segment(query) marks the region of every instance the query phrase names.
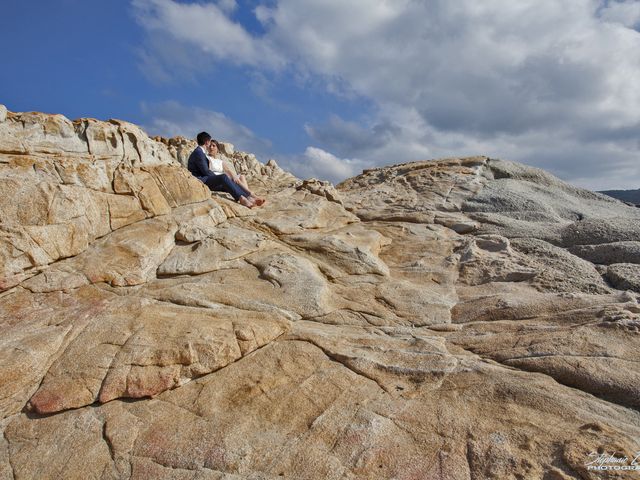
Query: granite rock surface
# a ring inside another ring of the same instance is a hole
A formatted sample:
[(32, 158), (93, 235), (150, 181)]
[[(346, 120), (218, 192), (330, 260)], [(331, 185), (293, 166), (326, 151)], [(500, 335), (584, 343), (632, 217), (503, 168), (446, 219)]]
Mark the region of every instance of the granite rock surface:
[(589, 470), (595, 451), (632, 459), (640, 453), (640, 210), (610, 198), (573, 187), (543, 171), (510, 162), (482, 157), (442, 159), (368, 170), (336, 186), (313, 179), (303, 181), (226, 143), (222, 152), (268, 202), (261, 209), (245, 209), (222, 193), (212, 193), (183, 167), (194, 144), (183, 138), (150, 138), (139, 128), (124, 121), (69, 120), (60, 115), (10, 112), (1, 107), (0, 115), (0, 479), (278, 479), (636, 479), (638, 471)]

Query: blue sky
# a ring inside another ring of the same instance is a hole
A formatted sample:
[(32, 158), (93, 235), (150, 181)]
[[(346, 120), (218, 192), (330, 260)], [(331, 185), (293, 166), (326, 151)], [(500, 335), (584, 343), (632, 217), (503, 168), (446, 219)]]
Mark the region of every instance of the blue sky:
[(369, 167), (424, 159), (477, 154), (513, 160), (544, 168), (572, 183), (592, 189), (640, 187), (640, 0), (485, 0), (264, 0), (177, 1), (173, 0), (60, 0), (24, 2), (9, 0), (3, 4), (0, 20), (0, 40), (3, 45), (0, 102), (13, 111), (40, 111), (63, 114), (69, 117), (119, 118), (141, 125), (150, 134), (194, 136), (201, 129), (265, 160), (271, 158), (300, 177), (315, 176), (336, 182)]

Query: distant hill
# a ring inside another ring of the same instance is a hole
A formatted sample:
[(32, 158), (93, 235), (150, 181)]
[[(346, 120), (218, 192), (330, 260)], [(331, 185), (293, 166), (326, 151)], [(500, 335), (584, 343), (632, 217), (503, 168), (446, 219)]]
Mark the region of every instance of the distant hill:
[(633, 203), (637, 206), (640, 206), (640, 189), (634, 190), (611, 190), (598, 192), (607, 195), (625, 202)]

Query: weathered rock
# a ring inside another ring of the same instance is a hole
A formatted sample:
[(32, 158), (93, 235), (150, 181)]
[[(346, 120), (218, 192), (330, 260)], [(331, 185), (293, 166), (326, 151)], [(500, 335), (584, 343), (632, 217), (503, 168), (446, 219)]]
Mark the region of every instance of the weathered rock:
[(534, 278), (537, 273), (536, 269), (528, 266), (527, 257), (514, 253), (507, 238), (496, 235), (480, 235), (470, 239), (460, 251), (460, 281), (469, 285), (475, 285), (493, 282), (520, 282)]
[(207, 236), (201, 240), (195, 245), (191, 244), (175, 246), (170, 254), (157, 269), (158, 274), (162, 275), (199, 274), (227, 268), (234, 262), (241, 261), (248, 255), (266, 248), (269, 244), (266, 236), (251, 230), (244, 229), (228, 224), (223, 224), (209, 230)]
[[(71, 278), (77, 278), (80, 273), (84, 278), (84, 284), (106, 282), (114, 286), (126, 286), (142, 284), (154, 277), (158, 266), (162, 263), (173, 247), (176, 227), (169, 219), (158, 218), (142, 221), (121, 229), (101, 239), (80, 255), (60, 262), (24, 283), (24, 287), (39, 292), (62, 290), (70, 286), (65, 283)], [(79, 286), (74, 283), (73, 288)]]
[(421, 223), (432, 223), (436, 212), (459, 212), (465, 199), (482, 188), (482, 168), (486, 163), (486, 157), (473, 157), (464, 159), (453, 159), (437, 162), (419, 162), (364, 171), (362, 175), (343, 182), (336, 187), (345, 196), (344, 203), (346, 208), (365, 220), (407, 221)]
[(282, 236), (282, 240), (292, 245), (304, 248), (313, 255), (322, 259), (333, 268), (337, 268), (350, 275), (362, 275), (370, 273), (382, 275), (389, 275), (389, 268), (379, 259), (378, 255), (382, 247), (389, 244), (391, 240), (372, 230), (363, 228), (361, 224), (351, 224), (333, 231), (320, 233), (311, 232)]
[(188, 243), (192, 243), (203, 240), (208, 237), (215, 234), (217, 226), (227, 220), (227, 215), (222, 206), (216, 203), (209, 208), (202, 209), (202, 213), (181, 222), (176, 233), (176, 240)]
[(433, 221), (437, 224), (445, 226), (460, 234), (465, 234), (473, 232), (479, 228), (479, 224), (469, 218), (465, 215), (457, 212), (445, 212), (436, 214)]
[[(591, 220), (591, 219), (578, 222), (574, 222), (564, 228), (562, 232), (562, 246), (568, 246), (581, 245), (604, 244), (615, 242), (621, 242), (636, 241), (640, 236), (640, 225), (636, 220), (637, 216), (621, 217), (615, 217), (611, 216), (603, 219)], [(638, 209), (624, 206), (635, 213)]]
[(638, 239), (638, 222), (629, 219), (640, 219), (640, 212), (610, 197), (580, 189), (567, 184), (541, 170), (500, 160), (488, 159), (482, 172), (483, 188), (476, 194), (466, 199), (462, 209), (471, 219), (481, 223), (483, 233), (495, 233), (511, 238), (515, 237), (536, 238), (564, 247), (579, 244), (593, 244)]
[(196, 377), (216, 371), (279, 336), (286, 330), (286, 323), (249, 315), (238, 318), (233, 310), (213, 315), (200, 309), (165, 305), (134, 298), (130, 300), (126, 297), (111, 306), (109, 314), (96, 317), (68, 347), (49, 369), (42, 383), (29, 402), (28, 407), (39, 413), (50, 413), (91, 404), (97, 401), (103, 403), (118, 398), (137, 398), (154, 396), (168, 389), (177, 387)]
[(514, 239), (511, 243), (518, 252), (526, 255), (529, 260), (528, 264), (539, 270), (533, 281), (538, 288), (548, 291), (566, 292), (609, 293), (610, 291), (593, 265), (569, 253), (563, 249), (552, 245), (542, 240), (532, 239)]
[(569, 248), (570, 252), (584, 259), (596, 264), (600, 264), (609, 265), (615, 263), (629, 263), (640, 264), (640, 241), (622, 241), (618, 242), (604, 243), (596, 245), (575, 245)]
[[(578, 322), (579, 315), (572, 311), (573, 321), (567, 318), (568, 322), (554, 324), (543, 318), (528, 318), (513, 324), (474, 324), (452, 335), (452, 341), (477, 354), (491, 358), (506, 365), (547, 374), (561, 383), (633, 408), (640, 406), (639, 375), (633, 365), (640, 360), (633, 342), (629, 341), (630, 329), (614, 327), (606, 316), (607, 311), (600, 308), (581, 313), (585, 317), (602, 318), (606, 321), (585, 325)], [(626, 312), (636, 321), (640, 320), (640, 308), (633, 303)]]
[(640, 212), (608, 198), (570, 186), (541, 170), (485, 157), (419, 162), (369, 170), (335, 188), (323, 181), (297, 179), (270, 161), (264, 166), (252, 155), (225, 147), (223, 154), (268, 201), (262, 208), (246, 209), (220, 193), (212, 193), (183, 167), (194, 146), (193, 140), (154, 138), (125, 121), (69, 120), (59, 115), (6, 112), (0, 111), (0, 288), (0, 478), (227, 479), (313, 478), (566, 479), (635, 478), (635, 471), (589, 471), (594, 451), (632, 458), (640, 447), (639, 381), (640, 321), (637, 250)]
[(20, 412), (37, 389), (45, 374), (56, 359), (93, 318), (105, 312), (114, 295), (90, 287), (77, 289), (71, 295), (60, 292), (45, 295), (33, 294), (23, 289), (16, 289), (4, 295), (0, 300), (0, 327), (3, 332), (0, 343), (0, 415), (5, 418)]
[(606, 277), (609, 282), (616, 288), (626, 290), (632, 290), (640, 293), (640, 265), (626, 263), (612, 264), (607, 268)]
[(0, 216), (3, 226), (0, 242), (0, 290), (10, 288), (53, 262), (80, 254), (95, 240), (112, 231), (150, 217), (167, 214), (175, 207), (206, 200), (210, 193), (204, 185), (179, 166), (164, 145), (149, 138), (136, 126), (121, 121), (104, 122), (88, 119), (71, 122), (62, 116), (36, 113), (8, 113), (6, 121), (0, 124), (0, 136), (3, 140), (0, 152), (4, 154), (0, 163), (0, 184), (5, 194), (0, 202)]
[(298, 190), (306, 190), (317, 195), (323, 196), (329, 200), (337, 203), (342, 204), (341, 198), (339, 194), (333, 186), (328, 182), (313, 178), (311, 179), (302, 180), (304, 181), (295, 187)]
[(359, 221), (356, 216), (348, 212), (339, 204), (328, 201), (324, 198), (304, 191), (284, 190), (275, 198), (270, 198), (266, 207), (255, 220), (260, 224), (268, 228), (278, 235), (298, 233), (308, 229), (319, 229), (336, 228)]
[[(246, 478), (292, 477), (296, 478), (401, 477), (466, 479), (475, 474), (483, 478), (504, 478), (512, 475), (539, 479), (555, 468), (579, 470), (589, 453), (600, 446), (631, 454), (639, 427), (636, 412), (606, 404), (584, 393), (577, 400), (573, 391), (544, 376), (477, 362), (463, 353), (461, 360), (436, 348), (432, 356), (425, 352), (414, 358), (409, 351), (385, 359), (383, 351), (371, 365), (395, 365), (381, 374), (419, 381), (406, 393), (395, 383), (393, 396), (367, 375), (367, 365), (360, 366), (348, 357), (376, 353), (348, 346), (352, 338), (334, 346), (329, 341), (319, 347), (307, 341), (278, 341), (229, 367), (146, 402), (127, 403), (113, 402), (97, 408), (87, 408), (35, 420), (21, 414), (5, 429), (15, 473), (20, 476), (32, 472), (74, 478), (98, 472), (105, 478), (147, 478), (151, 475), (166, 478), (234, 474)], [(70, 462), (55, 461), (67, 452), (75, 452)], [(248, 374), (242, 364), (251, 359), (253, 368)], [(413, 342), (414, 349), (433, 343)], [(514, 418), (525, 419), (513, 429)], [(420, 361), (429, 366), (423, 375)], [(77, 458), (89, 454), (83, 465)], [(486, 409), (491, 409), (491, 419), (486, 419)]]

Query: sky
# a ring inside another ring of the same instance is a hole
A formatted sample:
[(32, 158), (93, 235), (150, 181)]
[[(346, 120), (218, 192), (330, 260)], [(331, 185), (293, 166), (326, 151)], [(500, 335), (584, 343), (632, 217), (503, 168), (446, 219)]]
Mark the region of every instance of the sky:
[(371, 167), (435, 158), (481, 155), (515, 161), (542, 168), (575, 185), (595, 190), (640, 188), (640, 0), (217, 0), (203, 1), (151, 0), (4, 0), (0, 17), (0, 102), (11, 111), (41, 111), (70, 117), (117, 118), (138, 124), (151, 135), (194, 137), (203, 130), (243, 151), (252, 152), (264, 163), (271, 158), (300, 178), (314, 177), (338, 182)]

